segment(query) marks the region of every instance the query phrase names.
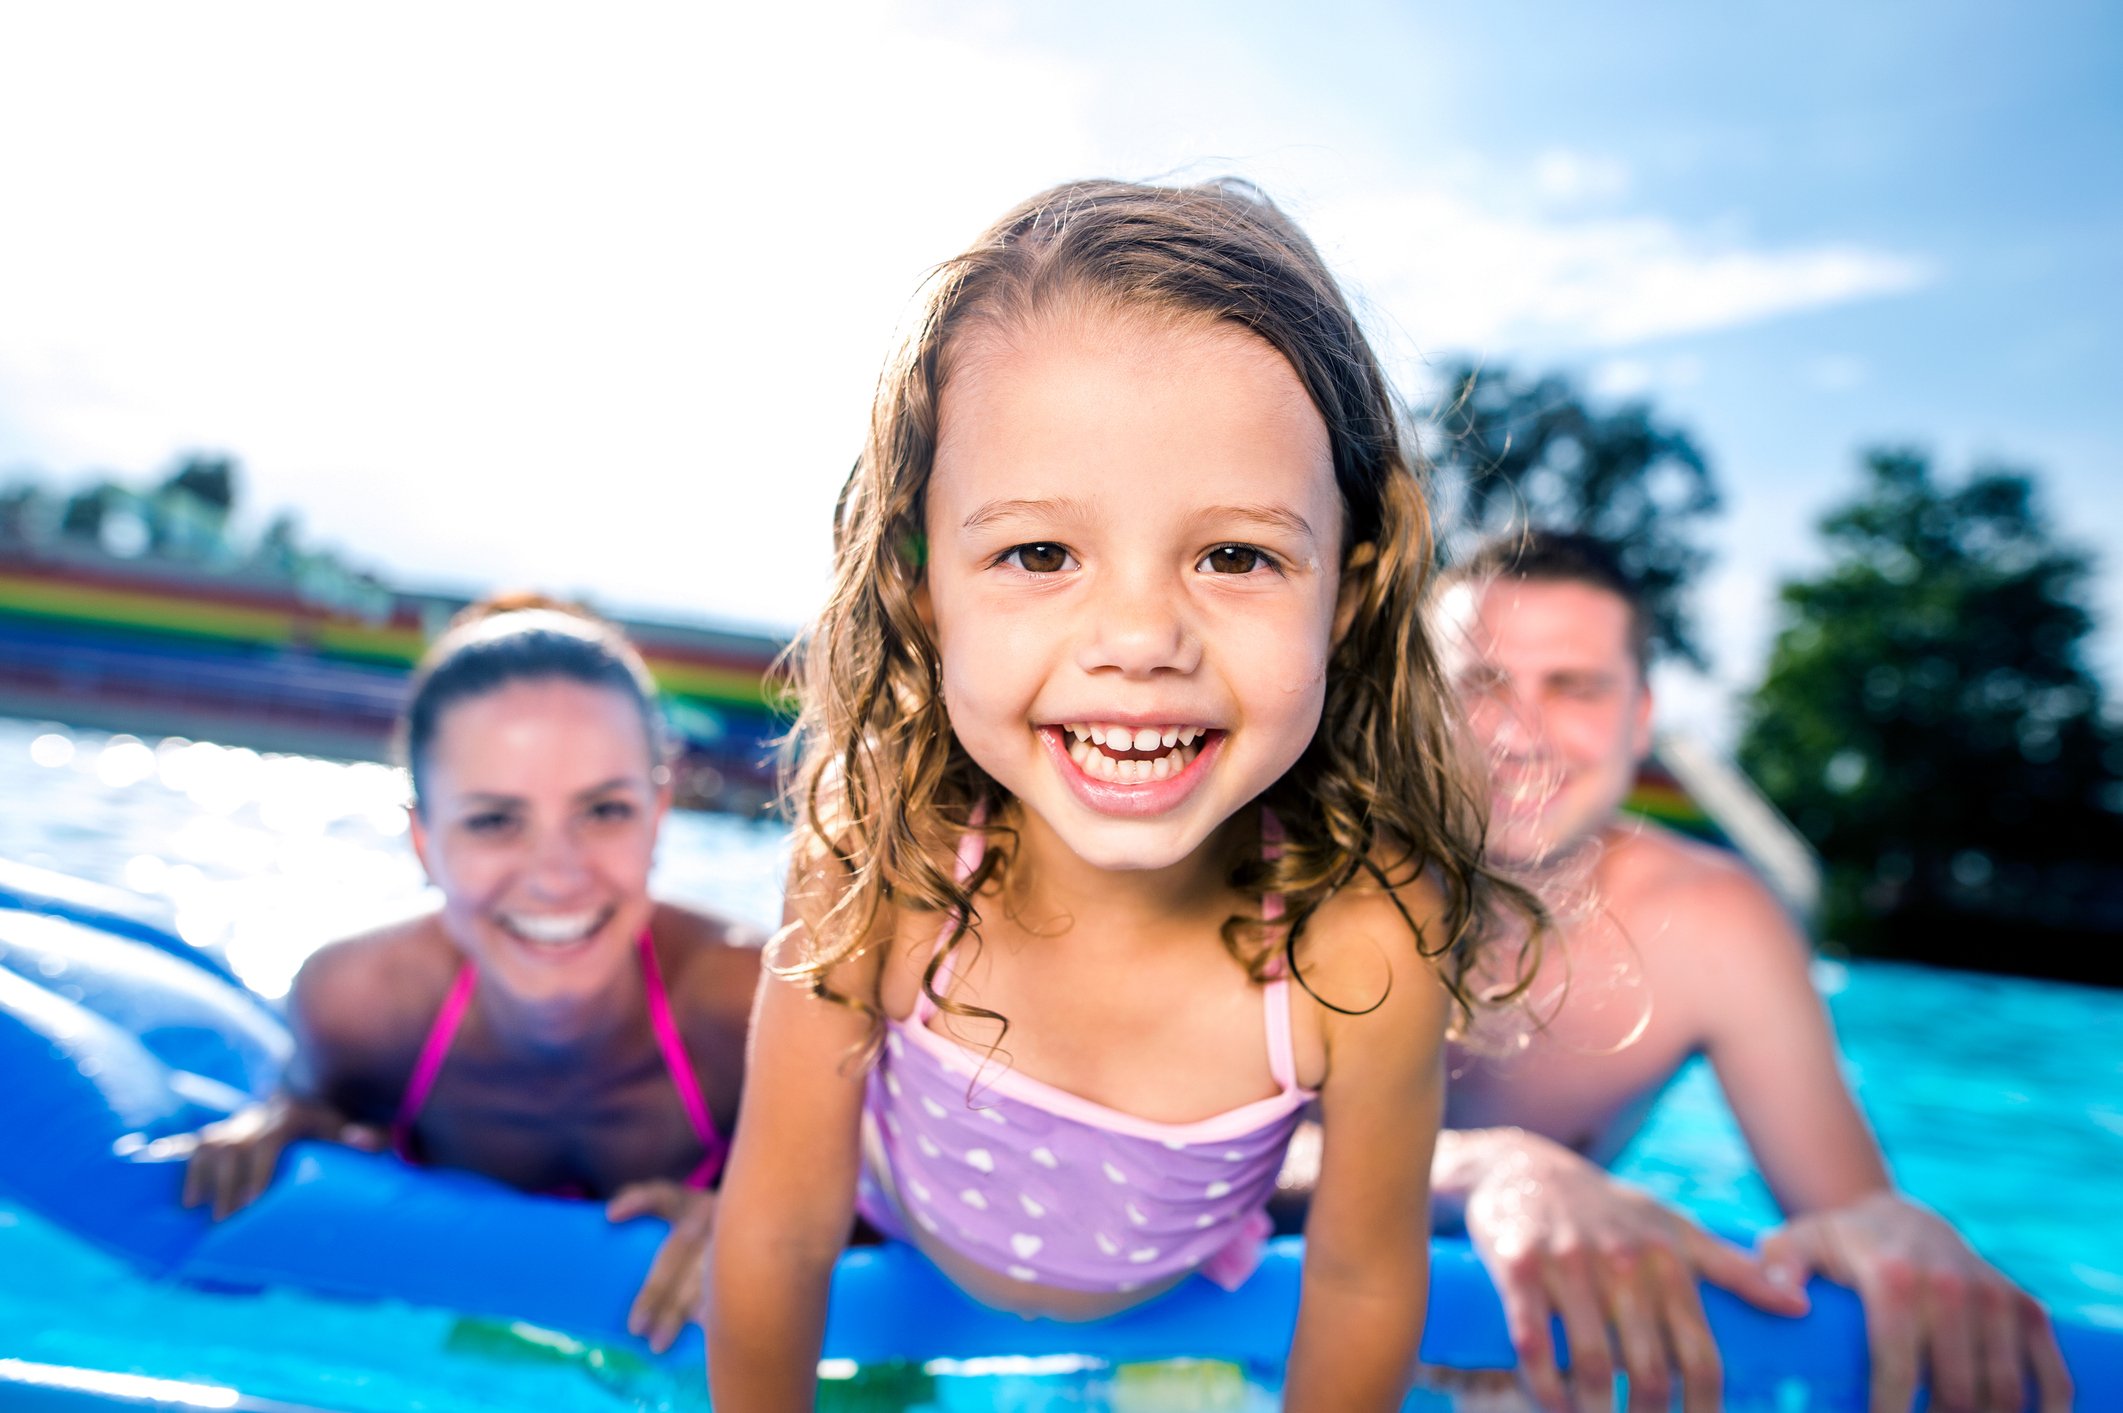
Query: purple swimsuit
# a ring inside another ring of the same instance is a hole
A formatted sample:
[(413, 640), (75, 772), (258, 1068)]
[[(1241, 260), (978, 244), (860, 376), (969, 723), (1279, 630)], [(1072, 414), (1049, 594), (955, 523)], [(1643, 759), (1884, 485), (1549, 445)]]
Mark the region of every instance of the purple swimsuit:
[[(1271, 1226), (1265, 1210), (1303, 1106), (1313, 1095), (1296, 1083), (1289, 1019), (1288, 980), (1279, 977), (1262, 986), (1265, 1033), (1277, 1094), (1203, 1120), (1175, 1125), (1125, 1114), (1012, 1071), (928, 1028), (936, 1007), (923, 992), (908, 1020), (887, 1019), (884, 1050), (867, 1080), (863, 1117), (865, 1162), (857, 1200), (863, 1215), (884, 1234), (906, 1240), (909, 1222), (981, 1265), (1023, 1281), (1082, 1291), (1129, 1291), (1196, 1270), (1230, 1290), (1254, 1270)], [(983, 837), (970, 833), (960, 847), (960, 877), (968, 877), (982, 858)], [(1263, 915), (1278, 917), (1281, 900), (1269, 897)]]

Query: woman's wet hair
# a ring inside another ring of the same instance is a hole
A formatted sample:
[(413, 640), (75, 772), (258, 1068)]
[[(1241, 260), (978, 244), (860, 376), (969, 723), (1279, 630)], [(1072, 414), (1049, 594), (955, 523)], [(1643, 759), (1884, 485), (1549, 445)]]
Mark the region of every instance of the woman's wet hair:
[[(1539, 930), (1539, 904), (1482, 861), (1488, 795), (1457, 730), (1458, 715), (1418, 609), (1435, 558), (1431, 518), (1397, 402), (1350, 305), (1308, 238), (1251, 184), (1228, 180), (1178, 188), (1093, 180), (1054, 187), (1015, 208), (928, 279), (909, 329), (877, 386), (867, 442), (836, 504), (833, 584), (825, 607), (788, 660), (801, 713), (793, 731), (786, 803), (797, 829), (796, 862), (805, 951), (787, 971), (824, 995), (829, 971), (874, 943), (888, 905), (960, 917), (954, 947), (975, 918), (974, 895), (1007, 857), (1002, 791), (955, 741), (942, 700), (940, 657), (916, 602), (926, 569), (925, 500), (938, 440), (942, 397), (956, 370), (997, 340), (1006, 345), (1050, 320), (1123, 319), (1178, 329), (1238, 329), (1261, 339), (1285, 357), (1325, 425), (1346, 524), (1339, 568), (1352, 621), (1333, 651), (1322, 721), (1304, 758), (1266, 794), (1288, 836), (1279, 858), (1246, 863), (1231, 882), (1242, 894), (1283, 896), (1288, 924), (1271, 931), (1253, 917), (1232, 917), (1223, 930), (1227, 947), (1258, 977), (1267, 976), (1327, 898), (1362, 873), (1399, 886), (1427, 878), (1444, 894), (1443, 925), (1417, 940), (1464, 1009), (1477, 990), (1517, 994), (1535, 960), (1528, 946), (1501, 985), (1475, 981), (1475, 967)], [(998, 844), (973, 880), (950, 873), (948, 838), (985, 819)], [(934, 958), (924, 985), (932, 988), (951, 946)]]
[(452, 708), (518, 682), (565, 681), (616, 692), (634, 708), (641, 722), (652, 768), (660, 773), (666, 758), (665, 732), (654, 682), (638, 652), (615, 625), (577, 605), (533, 593), (495, 595), (461, 610), (423, 655), (411, 680), (408, 700), (399, 724), (397, 755), (410, 774), (415, 807), (423, 807), (429, 754), (441, 722)]

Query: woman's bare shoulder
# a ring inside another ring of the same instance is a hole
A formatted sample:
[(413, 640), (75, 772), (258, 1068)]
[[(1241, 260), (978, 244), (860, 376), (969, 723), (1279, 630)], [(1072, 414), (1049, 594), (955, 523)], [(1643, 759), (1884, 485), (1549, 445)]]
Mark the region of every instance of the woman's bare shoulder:
[(688, 1013), (742, 1026), (750, 1012), (768, 934), (754, 925), (709, 910), (670, 901), (656, 903), (650, 928), (673, 995)]
[(303, 962), (288, 998), (290, 1021), (304, 1050), (327, 1071), (394, 1067), (399, 1058), (416, 1053), (460, 965), (461, 955), (443, 932), (437, 914), (425, 913), (327, 943)]

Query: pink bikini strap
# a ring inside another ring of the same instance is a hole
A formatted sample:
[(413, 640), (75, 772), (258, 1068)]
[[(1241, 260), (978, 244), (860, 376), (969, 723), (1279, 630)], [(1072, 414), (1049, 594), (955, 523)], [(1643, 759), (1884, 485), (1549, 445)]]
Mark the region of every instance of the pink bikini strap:
[(686, 1186), (704, 1189), (718, 1176), (726, 1156), (726, 1145), (709, 1114), (698, 1079), (683, 1044), (648, 930), (644, 928), (637, 940), (651, 1028), (691, 1124), (705, 1151), (705, 1156), (685, 1180)]
[[(1263, 987), (1267, 1046), (1271, 1073), (1282, 1090), (1289, 1092), (1297, 1087), (1295, 1059), (1290, 1019), (1289, 984), (1278, 955), (1273, 964), (1270, 978)], [(1279, 819), (1273, 811), (1263, 808), (1261, 821), (1262, 853), (1264, 859), (1272, 861), (1281, 856), (1285, 835)], [(1262, 915), (1264, 922), (1273, 923), (1281, 919), (1285, 910), (1280, 893), (1270, 893), (1263, 896)]]
[(393, 1149), (404, 1161), (415, 1161), (410, 1147), (414, 1125), (442, 1068), (456, 1032), (471, 1001), (477, 980), (476, 970), (469, 960), (462, 962), (423, 1043), (405, 1093), (390, 1128)]
[[(984, 859), (987, 846), (985, 836), (981, 831), (985, 815), (985, 807), (976, 807), (969, 821), (969, 827), (958, 842), (955, 877), (961, 885), (971, 879)], [(911, 1024), (924, 1025), (938, 1010), (925, 988), (918, 987)], [(941, 950), (957, 925), (958, 919), (954, 913), (939, 931), (935, 947)], [(941, 993), (949, 983), (951, 973), (948, 962), (938, 971), (934, 985)]]

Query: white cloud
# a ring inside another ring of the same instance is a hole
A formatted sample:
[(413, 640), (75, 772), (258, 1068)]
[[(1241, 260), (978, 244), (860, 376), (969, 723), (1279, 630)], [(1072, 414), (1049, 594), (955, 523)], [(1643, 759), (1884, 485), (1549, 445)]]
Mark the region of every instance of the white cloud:
[(1528, 347), (1583, 351), (1620, 350), (1666, 338), (1742, 326), (1783, 315), (1912, 290), (1933, 277), (1926, 261), (1844, 242), (1766, 249), (1693, 232), (1655, 215), (1559, 220), (1505, 212), (1458, 190), (1438, 186), (1355, 196), (1322, 207), (1313, 222), (1375, 309), (1392, 311), (1381, 334), (1408, 354), (1428, 355), (1461, 350), (1487, 355)]
[(1704, 377), (1704, 364), (1699, 356), (1685, 353), (1654, 359), (1625, 355), (1605, 359), (1593, 366), (1587, 375), (1587, 386), (1594, 395), (1609, 399), (1636, 398), (1659, 392), (1669, 392), (1698, 386)]
[(119, 21), (58, 8), (15, 19), (0, 59), (0, 386), (0, 464), (147, 474), (185, 448), (228, 449), (246, 462), (256, 507), (293, 506), (358, 558), (468, 583), (515, 582), (790, 623), (807, 612), (823, 582), (831, 498), (862, 437), (869, 395), (894, 326), (923, 270), (1028, 191), (1096, 164), (1076, 125), (1073, 70), (914, 28), (885, 8), (665, 7), (596, 13), (466, 7), (325, 11), (268, 5), (194, 11), (142, 6)]
[(1532, 180), (1537, 191), (1546, 199), (1563, 205), (1594, 201), (1609, 201), (1622, 197), (1630, 189), (1630, 175), (1626, 166), (1616, 159), (1559, 148), (1546, 151), (1536, 158), (1532, 170)]
[(598, 590), (611, 601), (795, 622), (822, 587), (831, 497), (860, 440), (878, 365), (920, 273), (1029, 191), (1085, 173), (1239, 168), (1269, 182), (1409, 349), (1503, 354), (1532, 341), (1638, 359), (1668, 382), (1686, 370), (1631, 351), (1638, 343), (1912, 287), (1926, 271), (1903, 256), (1837, 245), (1766, 251), (1648, 217), (1557, 220), (1502, 194), (1566, 203), (1625, 200), (1629, 173), (1613, 160), (1560, 149), (1484, 187), (1479, 156), (1443, 152), (1421, 173), (1372, 154), (1351, 112), (1306, 128), (1299, 84), (1275, 89), (1277, 54), (1236, 49), (1155, 86), (1011, 41), (999, 10), (944, 19), (885, 6), (631, 6), (594, 15), (515, 6), (369, 7), (340, 11), (270, 4), (199, 9), (42, 7), (12, 17), (0, 66), (0, 465), (148, 474), (186, 448), (225, 449), (245, 461), (258, 510), (296, 506), (322, 535), (413, 578)]

